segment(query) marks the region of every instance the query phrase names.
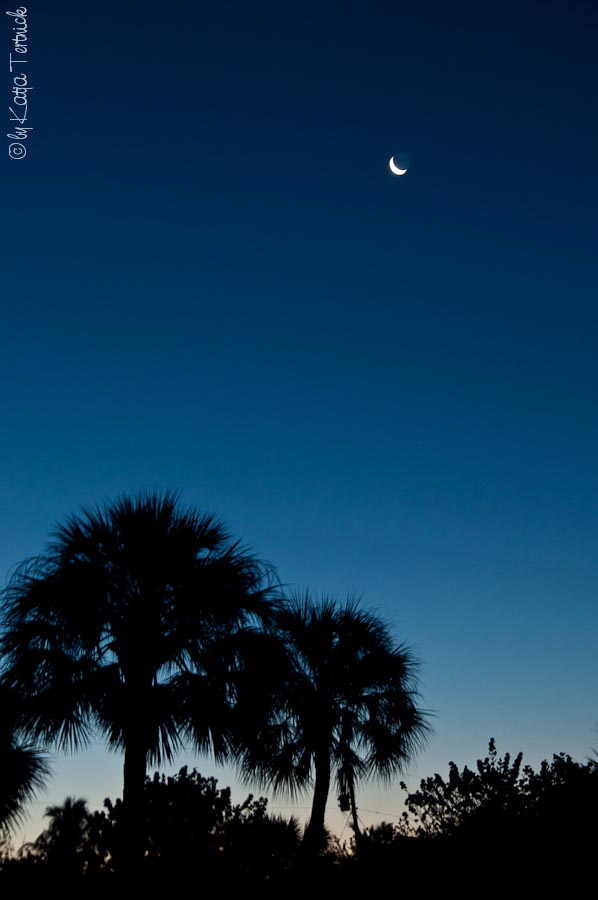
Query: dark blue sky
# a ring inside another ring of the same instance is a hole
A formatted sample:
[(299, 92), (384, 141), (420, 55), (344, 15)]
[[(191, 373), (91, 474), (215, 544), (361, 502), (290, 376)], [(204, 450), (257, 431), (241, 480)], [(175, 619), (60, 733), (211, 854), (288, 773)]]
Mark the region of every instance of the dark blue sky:
[[(582, 759), (598, 742), (597, 587), (598, 479), (596, 254), (598, 185), (597, 66), (598, 13), (591, 2), (425, 3), (239, 3), (130, 3), (113, 9), (96, 2), (53, 8), (33, 0), (29, 20), (30, 133), (25, 160), (3, 159), (2, 411), (0, 572), (41, 549), (53, 523), (83, 505), (148, 485), (177, 487), (185, 501), (216, 511), (292, 585), (339, 594), (361, 592), (421, 654), (425, 704), (436, 711), (436, 736), (413, 777), (476, 759), (495, 735), (500, 751), (523, 749), (530, 763), (562, 749)], [(97, 801), (120, 790), (120, 761), (69, 760), (48, 794), (53, 801), (75, 791)], [(387, 158), (402, 150), (412, 159), (405, 178), (390, 175)], [(4, 73), (5, 131), (9, 130), (10, 75)], [(398, 801), (388, 795), (368, 803), (391, 813)], [(12, 32), (8, 18), (3, 31), (6, 61)]]

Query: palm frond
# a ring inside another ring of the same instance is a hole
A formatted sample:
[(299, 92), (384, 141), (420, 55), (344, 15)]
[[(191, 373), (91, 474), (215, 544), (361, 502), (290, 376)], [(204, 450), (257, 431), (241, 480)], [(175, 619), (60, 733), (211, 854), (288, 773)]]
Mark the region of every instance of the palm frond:
[(15, 691), (4, 684), (0, 684), (0, 769), (2, 776), (0, 783), (0, 837), (5, 836), (23, 821), (26, 803), (34, 798), (39, 790), (43, 787), (50, 773), (49, 763), (45, 754), (32, 742), (19, 740), (20, 699)]

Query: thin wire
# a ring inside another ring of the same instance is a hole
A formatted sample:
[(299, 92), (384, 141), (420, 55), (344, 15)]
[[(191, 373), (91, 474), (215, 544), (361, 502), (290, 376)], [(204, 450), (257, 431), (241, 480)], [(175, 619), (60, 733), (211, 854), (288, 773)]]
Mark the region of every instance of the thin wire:
[(363, 812), (372, 814), (381, 815), (387, 816), (394, 819), (400, 819), (402, 818), (401, 814), (392, 813), (383, 811), (362, 808)]
[(348, 813), (345, 817), (345, 822), (342, 830), (341, 833), (338, 838), (339, 842), (340, 842), (347, 827), (349, 819)]

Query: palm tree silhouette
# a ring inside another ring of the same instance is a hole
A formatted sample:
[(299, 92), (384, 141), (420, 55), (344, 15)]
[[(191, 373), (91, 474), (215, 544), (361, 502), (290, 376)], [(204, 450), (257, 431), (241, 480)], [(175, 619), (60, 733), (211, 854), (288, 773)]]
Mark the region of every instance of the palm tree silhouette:
[(23, 821), (25, 803), (34, 798), (38, 790), (42, 788), (49, 773), (49, 769), (46, 759), (39, 749), (32, 743), (18, 739), (18, 726), (20, 707), (16, 693), (6, 686), (0, 685), (0, 843), (8, 838), (11, 831)]
[(129, 860), (134, 868), (143, 852), (141, 820), (146, 765), (170, 760), (187, 739), (201, 752), (210, 751), (220, 760), (229, 753), (232, 695), (228, 679), (237, 662), (232, 642), (239, 631), (270, 616), (271, 568), (232, 542), (225, 527), (211, 515), (181, 508), (175, 493), (150, 491), (122, 498), (71, 517), (56, 529), (46, 554), (19, 566), (4, 593), (4, 632), (0, 645), (4, 659), (2, 681), (18, 689), (27, 700), (25, 725), (29, 736), (64, 750), (84, 747), (93, 733), (102, 733), (110, 747), (124, 751), (123, 809)]
[(28, 848), (33, 855), (39, 857), (66, 875), (82, 874), (85, 870), (90, 849), (90, 824), (91, 816), (85, 799), (67, 796), (62, 804), (53, 805), (46, 808), (44, 816), (50, 820), (48, 826)]
[(351, 597), (342, 605), (328, 598), (315, 603), (307, 595), (293, 597), (276, 615), (276, 633), (286, 648), (287, 669), (277, 688), (270, 686), (271, 714), (240, 751), (242, 771), (247, 780), (256, 777), (275, 792), (294, 796), (313, 786), (312, 812), (304, 835), (304, 851), (317, 853), (325, 842), (325, 813), (332, 777), (336, 779), (339, 794), (352, 812), (357, 837), (359, 833), (354, 785), (374, 775), (385, 781), (400, 773), (424, 743), (429, 729), (425, 712), (417, 706), (416, 663), (407, 647), (395, 645), (386, 624)]

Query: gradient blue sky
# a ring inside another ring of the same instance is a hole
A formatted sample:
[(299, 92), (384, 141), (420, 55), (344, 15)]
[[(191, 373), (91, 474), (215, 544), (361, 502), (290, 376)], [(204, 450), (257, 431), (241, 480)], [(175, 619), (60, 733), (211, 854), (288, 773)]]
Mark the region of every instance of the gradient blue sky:
[[(598, 14), (592, 2), (441, 2), (198, 3), (56, 6), (33, 0), (28, 9), (30, 101), (26, 159), (3, 159), (0, 510), (0, 578), (19, 560), (41, 551), (53, 524), (82, 506), (146, 486), (178, 487), (184, 501), (216, 512), (292, 586), (337, 594), (360, 593), (421, 656), (424, 706), (435, 711), (435, 738), (411, 770), (410, 783), (455, 761), (473, 763), (494, 735), (500, 752), (522, 750), (531, 764), (562, 749), (583, 760), (598, 743), (598, 570), (597, 273), (598, 132), (596, 115)], [(120, 792), (120, 761), (99, 748), (56, 763), (56, 777), (33, 811), (26, 833), (36, 835), (44, 805), (76, 792), (95, 804)], [(388, 792), (366, 790), (359, 797), (364, 822), (399, 814), (399, 789)], [(401, 150), (412, 158), (407, 177), (390, 176), (387, 159)], [(10, 20), (5, 18), (5, 126), (8, 132)], [(330, 796), (330, 823), (341, 830), (343, 820)]]

